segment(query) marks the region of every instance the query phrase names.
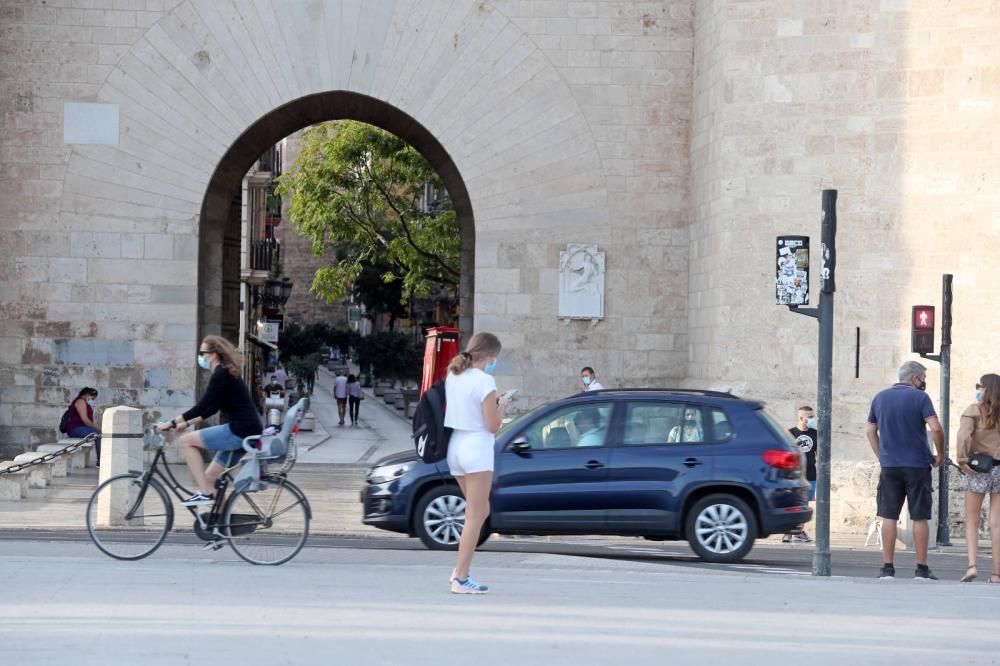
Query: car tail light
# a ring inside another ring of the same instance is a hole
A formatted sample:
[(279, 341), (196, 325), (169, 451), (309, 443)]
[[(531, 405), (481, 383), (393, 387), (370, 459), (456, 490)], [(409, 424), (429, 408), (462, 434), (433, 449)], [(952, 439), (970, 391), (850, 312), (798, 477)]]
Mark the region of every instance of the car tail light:
[(766, 450), (761, 456), (764, 462), (771, 467), (782, 470), (791, 470), (800, 468), (800, 453), (783, 450)]

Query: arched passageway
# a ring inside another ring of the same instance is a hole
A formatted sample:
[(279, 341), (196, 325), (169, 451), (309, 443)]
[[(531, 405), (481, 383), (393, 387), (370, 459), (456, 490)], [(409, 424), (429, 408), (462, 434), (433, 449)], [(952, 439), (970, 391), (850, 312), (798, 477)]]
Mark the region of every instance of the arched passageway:
[(454, 161), (439, 141), (422, 125), (404, 112), (381, 100), (351, 91), (328, 91), (299, 98), (275, 108), (245, 130), (222, 156), (209, 182), (202, 205), (199, 228), (198, 317), (200, 335), (217, 334), (234, 325), (231, 320), (235, 311), (227, 294), (238, 279), (239, 262), (225, 250), (234, 235), (239, 239), (240, 199), (241, 183), (247, 172), (264, 151), (282, 139), (301, 129), (324, 121), (349, 119), (369, 123), (399, 136), (419, 151), (438, 172), (453, 202), (458, 220), (461, 239), (461, 277), (459, 287), (460, 330), (471, 332), (474, 309), (475, 227), (469, 193)]

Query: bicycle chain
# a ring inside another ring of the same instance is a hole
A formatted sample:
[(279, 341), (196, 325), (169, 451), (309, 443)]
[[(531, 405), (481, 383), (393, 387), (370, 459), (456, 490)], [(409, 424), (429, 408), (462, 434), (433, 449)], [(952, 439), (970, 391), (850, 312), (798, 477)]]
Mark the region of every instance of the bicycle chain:
[(4, 469), (0, 469), (0, 475), (15, 473), (31, 467), (51, 461), (65, 454), (74, 452), (84, 444), (95, 440), (97, 435), (93, 433), (80, 440), (67, 445), (60, 450), (47, 453), (31, 461), (10, 466)]

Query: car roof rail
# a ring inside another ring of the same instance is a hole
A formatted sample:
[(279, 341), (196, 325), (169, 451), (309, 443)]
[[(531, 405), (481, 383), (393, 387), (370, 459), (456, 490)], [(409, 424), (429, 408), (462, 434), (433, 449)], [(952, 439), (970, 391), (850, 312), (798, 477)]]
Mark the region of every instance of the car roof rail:
[(655, 392), (685, 394), (698, 395), (709, 397), (717, 397), (733, 399), (741, 399), (728, 391), (720, 391), (704, 389), (688, 388), (671, 388), (649, 387), (630, 387), (628, 388), (616, 388), (602, 389), (595, 391), (589, 391), (578, 394), (582, 396), (591, 394), (610, 393), (633, 392), (639, 393), (642, 392)]

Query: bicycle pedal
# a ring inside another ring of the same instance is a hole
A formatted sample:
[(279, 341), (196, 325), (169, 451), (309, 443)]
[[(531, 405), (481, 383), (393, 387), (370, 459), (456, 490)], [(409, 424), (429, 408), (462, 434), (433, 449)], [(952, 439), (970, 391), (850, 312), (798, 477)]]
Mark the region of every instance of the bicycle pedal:
[(208, 551), (216, 551), (224, 547), (225, 543), (221, 541), (214, 541), (210, 542), (203, 546), (203, 550)]

